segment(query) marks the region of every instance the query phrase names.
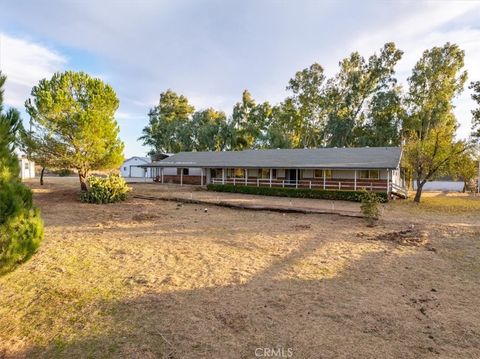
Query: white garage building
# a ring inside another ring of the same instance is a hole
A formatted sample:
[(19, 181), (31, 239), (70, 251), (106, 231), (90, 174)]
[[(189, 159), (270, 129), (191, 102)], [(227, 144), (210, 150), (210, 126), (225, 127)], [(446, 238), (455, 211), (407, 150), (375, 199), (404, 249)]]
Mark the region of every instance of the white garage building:
[(151, 168), (143, 168), (138, 166), (145, 165), (151, 163), (151, 159), (148, 157), (142, 157), (134, 156), (124, 161), (120, 169), (120, 173), (122, 177), (127, 178), (140, 178), (151, 177), (150, 174)]

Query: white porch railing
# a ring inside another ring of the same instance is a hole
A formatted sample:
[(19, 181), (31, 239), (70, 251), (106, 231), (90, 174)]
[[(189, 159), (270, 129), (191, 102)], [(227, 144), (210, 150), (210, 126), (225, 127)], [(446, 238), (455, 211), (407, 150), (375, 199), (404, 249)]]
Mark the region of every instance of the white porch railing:
[(387, 191), (388, 187), (387, 183), (375, 182), (370, 182), (366, 180), (357, 180), (356, 182), (351, 180), (336, 180), (332, 179), (324, 181), (306, 180), (297, 180), (299, 181), (291, 180), (282, 180), (274, 179), (276, 180), (253, 178), (246, 179), (244, 177), (240, 178), (212, 178), (211, 180), (213, 184), (231, 184), (241, 186), (268, 187), (279, 187), (319, 189), (332, 189), (359, 190), (364, 189), (372, 191)]

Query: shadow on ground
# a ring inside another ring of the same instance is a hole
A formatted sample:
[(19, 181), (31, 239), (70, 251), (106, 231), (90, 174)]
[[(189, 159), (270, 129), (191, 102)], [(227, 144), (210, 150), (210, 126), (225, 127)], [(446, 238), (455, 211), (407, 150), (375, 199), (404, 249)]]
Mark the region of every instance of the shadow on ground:
[[(435, 278), (435, 254), (421, 247), (404, 256), (380, 252), (365, 254), (355, 264), (356, 271), (345, 270), (328, 279), (318, 280), (282, 280), (281, 276), (299, 261), (309, 256), (321, 245), (321, 241), (312, 239), (286, 257), (278, 260), (244, 284), (160, 293), (147, 288), (142, 295), (118, 302), (105, 303), (100, 306), (106, 314), (109, 329), (98, 336), (86, 335), (70, 341), (55, 339), (48, 345), (29, 348), (18, 356), (51, 358), (58, 357), (193, 358), (254, 358), (256, 348), (293, 349), (293, 358), (380, 357), (407, 358), (451, 356), (474, 357), (480, 355), (479, 325), (473, 319), (479, 315), (470, 308), (453, 307), (456, 301), (462, 302), (474, 293), (441, 293), (452, 278)], [(411, 277), (401, 273), (417, 270), (412, 266), (417, 256), (433, 258), (431, 270), (422, 270)], [(378, 274), (397, 271), (400, 278), (389, 279)], [(443, 306), (450, 306), (447, 312)]]
[[(200, 274), (215, 270), (234, 271), (237, 264), (228, 267), (223, 261), (235, 250), (248, 260), (251, 252), (267, 251), (276, 258), (260, 269), (256, 267), (246, 281), (221, 285), (200, 285), (194, 289), (180, 289), (173, 278), (163, 277), (153, 284), (139, 275), (143, 266), (131, 267), (137, 273), (128, 273), (127, 295), (91, 304), (100, 314), (87, 312), (87, 319), (97, 320), (84, 331), (73, 315), (62, 312), (62, 303), (56, 308), (58, 316), (71, 315), (62, 322), (70, 326), (80, 326), (75, 335), (63, 336), (61, 332), (37, 345), (25, 338), (26, 346), (12, 357), (39, 358), (254, 358), (265, 348), (294, 352), (292, 358), (394, 358), (480, 357), (480, 298), (478, 294), (480, 269), (478, 237), (479, 231), (467, 233), (451, 226), (445, 234), (442, 228), (432, 234), (432, 247), (403, 248), (393, 243), (386, 243), (374, 251), (354, 250), (369, 243), (368, 239), (353, 236), (360, 220), (323, 216), (242, 214), (243, 224), (227, 220), (219, 214), (228, 212), (231, 219), (236, 210), (219, 209), (200, 215), (195, 206), (177, 210), (172, 203), (153, 208), (151, 203), (135, 200), (109, 207), (79, 204), (70, 190), (50, 197), (47, 192), (36, 194), (36, 202), (40, 203), (51, 235), (52, 247), (74, 246), (81, 236), (88, 238), (79, 248), (87, 254), (99, 252), (98, 267), (82, 268), (80, 274), (86, 277), (90, 271), (122, 265), (122, 258), (132, 254), (123, 252), (111, 259), (111, 253), (123, 248), (123, 243), (135, 243), (139, 255), (129, 262), (159, 259), (154, 251), (176, 242), (174, 229), (181, 238), (177, 251), (168, 254), (182, 256), (182, 250), (198, 245), (190, 238), (208, 238), (219, 247), (217, 268), (197, 268)], [(275, 238), (291, 226), (295, 227), (285, 251), (277, 254)], [(328, 244), (347, 244), (352, 251), (329, 251)], [(268, 231), (269, 241), (242, 242)], [(301, 240), (295, 237), (310, 223), (313, 229)], [(149, 236), (151, 241), (147, 257), (139, 254)], [(139, 221), (135, 228), (121, 228), (125, 221)], [(28, 315), (35, 316), (35, 303), (28, 303)], [(204, 266), (205, 262), (193, 256), (189, 259)], [(396, 218), (389, 223), (389, 228), (399, 225)], [(202, 250), (217, 248), (209, 242)], [(237, 238), (228, 237), (229, 231), (236, 232)], [(267, 231), (264, 226), (269, 221), (274, 222)], [(336, 231), (334, 240), (328, 231)], [(192, 223), (192, 218), (199, 218), (198, 223)], [(110, 236), (100, 235), (104, 229)], [(294, 270), (302, 265), (300, 273)]]

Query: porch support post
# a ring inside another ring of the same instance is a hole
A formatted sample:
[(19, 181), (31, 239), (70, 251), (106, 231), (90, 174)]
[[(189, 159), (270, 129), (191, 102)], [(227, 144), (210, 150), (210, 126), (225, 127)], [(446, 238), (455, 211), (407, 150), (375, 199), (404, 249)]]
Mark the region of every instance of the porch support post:
[(212, 183), (211, 168), (206, 168), (204, 170), (206, 171), (204, 172), (205, 178), (205, 185), (207, 185), (211, 183)]
[(245, 186), (249, 185), (248, 184), (248, 170), (246, 167), (245, 172)]
[(225, 184), (225, 168), (222, 168), (222, 184)]
[(298, 188), (299, 178), (299, 171), (300, 170), (296, 169), (296, 188)]
[(354, 189), (356, 192), (357, 188), (357, 170), (355, 170), (354, 173)]
[(270, 168), (269, 172), (270, 170), (270, 173), (269, 186), (272, 187), (272, 169)]
[(164, 169), (162, 166), (161, 171), (161, 182), (163, 185), (164, 181)]
[(204, 184), (204, 170), (205, 169), (201, 168), (201, 186), (205, 185)]
[(183, 186), (183, 168), (180, 168), (181, 175), (180, 176), (180, 185)]
[(325, 169), (321, 170), (323, 171), (323, 188), (325, 191), (326, 187), (326, 173)]
[(389, 197), (390, 193), (390, 171), (391, 170), (387, 169), (387, 194)]

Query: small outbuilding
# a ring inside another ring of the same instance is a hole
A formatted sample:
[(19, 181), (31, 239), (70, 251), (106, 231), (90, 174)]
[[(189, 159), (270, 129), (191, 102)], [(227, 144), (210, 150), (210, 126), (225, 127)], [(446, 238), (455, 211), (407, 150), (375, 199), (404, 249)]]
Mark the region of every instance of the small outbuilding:
[(19, 176), (22, 180), (35, 178), (35, 162), (28, 159), (28, 158), (21, 156), (22, 157), (18, 157), (20, 172), (19, 170)]

